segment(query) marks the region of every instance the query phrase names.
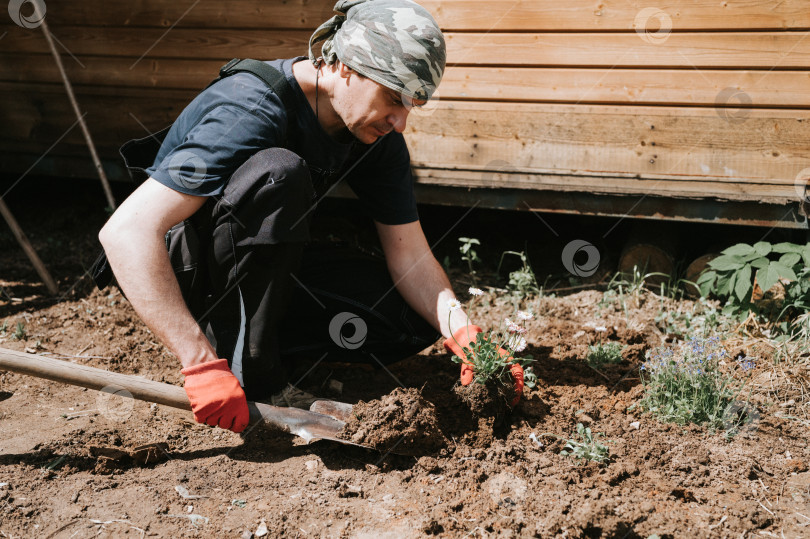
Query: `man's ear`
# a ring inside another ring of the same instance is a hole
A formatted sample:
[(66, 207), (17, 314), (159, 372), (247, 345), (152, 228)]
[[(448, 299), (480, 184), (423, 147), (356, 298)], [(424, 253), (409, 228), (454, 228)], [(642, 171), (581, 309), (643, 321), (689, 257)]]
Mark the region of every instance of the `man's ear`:
[(355, 71), (338, 60), (338, 72), (341, 78), (348, 78), (352, 75), (357, 73)]

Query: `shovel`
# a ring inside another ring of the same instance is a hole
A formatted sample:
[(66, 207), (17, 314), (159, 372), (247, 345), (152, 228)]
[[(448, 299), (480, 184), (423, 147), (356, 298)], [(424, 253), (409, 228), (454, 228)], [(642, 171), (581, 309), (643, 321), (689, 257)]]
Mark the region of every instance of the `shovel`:
[[(0, 369), (110, 393), (135, 399), (153, 402), (184, 410), (192, 410), (185, 391), (181, 387), (149, 380), (139, 376), (122, 374), (36, 355), (0, 348)], [(345, 444), (369, 448), (337, 437), (338, 432), (343, 428), (352, 408), (350, 404), (324, 400), (314, 402), (309, 411), (295, 408), (278, 407), (256, 402), (248, 402), (251, 423), (290, 433), (303, 439), (308, 443), (318, 440), (329, 440)]]

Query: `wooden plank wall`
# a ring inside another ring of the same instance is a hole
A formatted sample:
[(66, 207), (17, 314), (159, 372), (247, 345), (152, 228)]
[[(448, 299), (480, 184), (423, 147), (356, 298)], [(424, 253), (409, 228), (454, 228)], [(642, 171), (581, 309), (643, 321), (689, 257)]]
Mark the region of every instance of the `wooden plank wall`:
[[(411, 115), (407, 136), (419, 183), (468, 188), (508, 188), (599, 193), (617, 195), (713, 198), (783, 204), (797, 200), (796, 177), (810, 166), (810, 17), (806, 0), (763, 1), (665, 0), (653, 8), (634, 0), (535, 0), (423, 0), (447, 33), (449, 66), (435, 103)], [(117, 147), (128, 138), (141, 136), (170, 124), (188, 101), (214, 77), (219, 66), (232, 57), (276, 58), (304, 54), (311, 30), (331, 15), (332, 0), (235, 0), (227, 3), (211, 0), (89, 0), (82, 2), (47, 0), (47, 20), (102, 156), (111, 163), (117, 159)], [(20, 28), (5, 17), (0, 25), (0, 166), (5, 173), (23, 173), (35, 164), (35, 171), (63, 175), (92, 175), (91, 163), (41, 30)]]

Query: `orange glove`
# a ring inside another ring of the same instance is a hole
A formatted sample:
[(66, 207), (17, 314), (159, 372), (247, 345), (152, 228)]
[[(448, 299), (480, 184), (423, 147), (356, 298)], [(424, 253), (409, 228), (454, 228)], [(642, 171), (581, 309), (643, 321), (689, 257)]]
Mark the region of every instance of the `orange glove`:
[(451, 338), (446, 339), (443, 344), (445, 349), (462, 359), (460, 380), (461, 378), (461, 384), (465, 386), (470, 384), (473, 380), (474, 375), (472, 362), (466, 356), (463, 349), (476, 341), (476, 336), (483, 331), (480, 327), (473, 325), (468, 325), (458, 329)]
[(194, 417), (197, 422), (232, 430), (233, 432), (238, 433), (245, 429), (249, 421), (249, 412), (245, 394), (238, 381), (229, 368), (226, 359), (213, 360), (182, 369), (181, 373), (185, 375), (185, 389), (192, 407)]
[[(446, 350), (454, 354), (462, 359), (460, 378), (461, 384), (465, 386), (473, 382), (474, 375), (474, 368), (472, 362), (468, 359), (464, 353), (463, 348), (469, 348), (471, 344), (475, 342), (478, 334), (483, 331), (480, 327), (473, 325), (468, 325), (457, 330), (452, 337), (445, 340), (443, 344)], [(524, 386), (524, 370), (519, 364), (513, 363), (509, 367), (514, 380), (515, 397), (510, 405), (513, 407), (519, 402)], [(501, 347), (498, 352), (502, 357), (507, 356), (508, 352)]]

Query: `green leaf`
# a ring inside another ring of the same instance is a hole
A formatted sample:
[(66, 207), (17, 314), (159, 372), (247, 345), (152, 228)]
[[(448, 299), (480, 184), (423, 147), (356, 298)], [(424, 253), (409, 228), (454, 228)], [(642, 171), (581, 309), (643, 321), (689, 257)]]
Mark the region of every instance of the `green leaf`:
[(717, 279), (717, 274), (713, 272), (704, 272), (698, 280), (697, 284), (699, 289), (702, 296), (708, 296), (714, 287)]
[(769, 264), (777, 270), (779, 278), (785, 278), (794, 281), (798, 279), (795, 273), (791, 268), (786, 266), (780, 262), (776, 261)]
[(801, 253), (803, 246), (795, 244), (788, 242), (784, 242), (777, 244), (773, 245), (772, 252), (777, 253)]
[(778, 262), (786, 267), (791, 268), (798, 263), (802, 258), (800, 254), (794, 252), (790, 252), (782, 255)]
[(810, 266), (810, 243), (803, 248), (801, 255), (806, 266)]
[(732, 282), (733, 274), (727, 278), (718, 279), (717, 285), (714, 293), (720, 297), (727, 297), (731, 292), (733, 286)]
[(744, 262), (748, 262), (759, 259), (763, 258), (767, 261), (767, 257), (762, 257), (758, 252), (754, 251), (749, 254), (740, 257), (741, 261)]
[(770, 243), (766, 242), (759, 242), (753, 245), (754, 250), (762, 256), (766, 256), (772, 251), (772, 247)]
[(722, 251), (723, 255), (736, 255), (743, 256), (748, 255), (755, 252), (753, 247), (747, 244), (743, 243), (739, 243)]
[(740, 302), (744, 301), (747, 295), (752, 290), (751, 276), (752, 278), (752, 269), (751, 265), (747, 265), (738, 273), (735, 288), (735, 293)]
[(766, 292), (777, 282), (781, 275), (780, 269), (788, 269), (783, 266), (780, 267), (779, 262), (771, 262), (767, 267), (757, 270), (756, 279), (763, 292)]
[(766, 267), (769, 263), (770, 262), (767, 257), (759, 257), (749, 263), (752, 267), (760, 269)]
[(715, 270), (724, 271), (736, 270), (742, 267), (744, 263), (739, 255), (723, 255), (714, 259), (708, 263), (709, 267)]

